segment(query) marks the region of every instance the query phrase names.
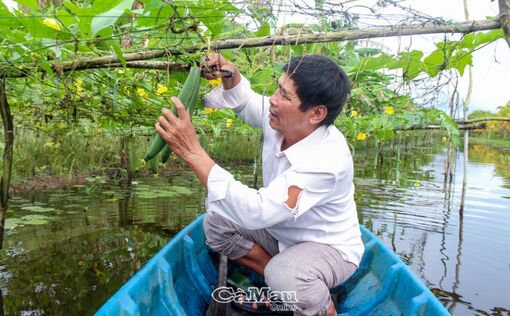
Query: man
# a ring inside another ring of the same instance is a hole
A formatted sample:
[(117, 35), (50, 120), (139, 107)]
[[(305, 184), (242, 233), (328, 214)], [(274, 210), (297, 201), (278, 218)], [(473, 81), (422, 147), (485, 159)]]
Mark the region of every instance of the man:
[[(332, 124), (340, 112), (350, 91), (348, 79), (345, 73), (330, 59), (317, 55), (294, 57), (283, 69), (283, 74), (278, 80), (278, 90), (268, 99), (255, 93), (235, 65), (216, 53), (204, 62), (205, 66), (231, 72), (233, 76), (222, 79), (222, 84), (207, 95), (205, 101), (207, 107), (230, 107), (249, 124), (263, 129), (264, 139), (262, 159), (264, 187), (258, 190), (252, 189), (235, 180), (232, 175), (216, 164), (199, 144), (188, 115), (177, 98), (171, 99), (177, 107), (179, 118), (166, 109), (156, 125), (156, 130), (178, 156), (186, 161), (208, 191), (204, 228), (209, 246), (214, 250), (262, 274), (272, 291), (295, 291), (297, 300), (295, 315), (337, 315), (328, 291), (350, 277), (358, 267), (364, 250), (353, 196), (354, 190), (352, 157), (344, 137)], [(210, 80), (218, 77), (217, 73), (207, 73), (203, 76)]]

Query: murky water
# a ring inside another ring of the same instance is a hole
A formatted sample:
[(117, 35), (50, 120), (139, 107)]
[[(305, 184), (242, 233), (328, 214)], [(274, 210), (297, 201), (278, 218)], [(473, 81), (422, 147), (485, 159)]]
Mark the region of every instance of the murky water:
[[(422, 147), (402, 148), (382, 157), (368, 150), (355, 153), (357, 199), (360, 220), (383, 240), (387, 246), (393, 249), (434, 292), (454, 315), (510, 315), (510, 185), (510, 153), (478, 145), (470, 147), (464, 211), (459, 211), (462, 192), (463, 168), (463, 153), (453, 153), (452, 176), (445, 178), (447, 152), (445, 147)], [(183, 172), (168, 178), (156, 178), (140, 179), (132, 191), (115, 188), (75, 188), (69, 191), (50, 191), (30, 196), (16, 197), (12, 200), (4, 249), (0, 253), (0, 285), (3, 297), (3, 308), (6, 314), (27, 315), (52, 314), (91, 314), (97, 309), (174, 234), (201, 213), (205, 192), (191, 173)], [(250, 181), (251, 167), (235, 169), (237, 175), (246, 174), (243, 180)]]
[(452, 169), (453, 176), (445, 182), (447, 158), (446, 148), (438, 151), (429, 148), (413, 149), (413, 154), (404, 156), (399, 169), (395, 158), (383, 165), (387, 168), (378, 168), (369, 160), (357, 160), (357, 200), (361, 210), (362, 221), (381, 237), (387, 246), (394, 250), (434, 292), (453, 315), (510, 315), (510, 152), (503, 152), (483, 146), (476, 145), (470, 147), (464, 209), (460, 211), (464, 164), (463, 153), (454, 154)]

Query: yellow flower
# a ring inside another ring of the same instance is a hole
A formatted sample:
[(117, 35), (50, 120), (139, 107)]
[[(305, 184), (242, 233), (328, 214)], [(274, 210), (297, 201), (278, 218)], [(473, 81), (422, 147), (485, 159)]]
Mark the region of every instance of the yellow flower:
[(160, 95), (165, 95), (168, 90), (168, 87), (167, 87), (163, 85), (159, 84), (157, 85), (156, 94), (162, 96)]
[(420, 187), (421, 185), (421, 183), (417, 180), (414, 185), (416, 187)]
[(442, 138), (442, 142), (445, 143), (447, 142), (447, 137), (443, 136)]
[(47, 142), (43, 145), (44, 150), (45, 149), (51, 149), (55, 147), (55, 143), (51, 141), (49, 141)]
[(355, 118), (359, 116), (359, 112), (355, 110), (354, 109), (351, 113), (350, 117), (353, 118)]
[(222, 80), (220, 76), (219, 78), (211, 80), (208, 81), (209, 86), (216, 86), (221, 84), (222, 82)]
[(141, 99), (146, 100), (148, 96), (148, 95), (147, 91), (143, 88), (139, 87), (140, 88), (137, 88), (136, 92), (139, 96)]
[(45, 18), (42, 23), (47, 26), (58, 31), (61, 31), (61, 28), (59, 23), (54, 19), (50, 18)]
[(356, 137), (356, 139), (362, 141), (366, 140), (367, 136), (366, 133), (360, 132), (359, 132)]
[(395, 111), (394, 112), (394, 107), (392, 106), (387, 106), (389, 107), (385, 107), (385, 114), (389, 115), (393, 115)]
[(211, 108), (204, 108), (204, 112), (206, 115), (210, 115), (214, 112), (218, 110), (217, 109)]
[(226, 127), (229, 128), (231, 127), (234, 121), (232, 118), (228, 118), (226, 121)]
[(81, 95), (83, 92), (83, 81), (81, 79), (77, 79), (75, 83), (76, 90), (78, 95)]

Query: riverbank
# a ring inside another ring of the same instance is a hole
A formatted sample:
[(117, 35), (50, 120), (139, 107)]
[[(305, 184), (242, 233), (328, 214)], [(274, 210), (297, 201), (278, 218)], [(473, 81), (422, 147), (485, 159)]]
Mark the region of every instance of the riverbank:
[(469, 143), (472, 144), (479, 144), (488, 145), (488, 146), (501, 148), (510, 149), (510, 139), (491, 138), (483, 137), (476, 137), (470, 136), (469, 139)]

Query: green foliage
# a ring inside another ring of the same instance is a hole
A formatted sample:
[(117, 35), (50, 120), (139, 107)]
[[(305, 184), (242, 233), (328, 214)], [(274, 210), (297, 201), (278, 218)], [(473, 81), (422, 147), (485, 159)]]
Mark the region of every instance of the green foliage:
[[(487, 121), (485, 130), (480, 131), (476, 131), (475, 134), (477, 136), (483, 136), (489, 139), (495, 138), (508, 139), (510, 135), (510, 121)], [(497, 107), (497, 112), (495, 113), (488, 111), (484, 111), (480, 110), (472, 112), (468, 117), (469, 119), (492, 118), (490, 117), (506, 118), (510, 119), (510, 101), (505, 105)]]
[(389, 108), (389, 106), (384, 113), (354, 116), (351, 113), (350, 117), (346, 115), (340, 116), (335, 123), (347, 138), (359, 141), (364, 141), (368, 138), (373, 137), (377, 143), (383, 143), (388, 141), (394, 137), (396, 131), (401, 131), (421, 129), (425, 129), (430, 125), (439, 125), (449, 134), (457, 145), (460, 136), (456, 122), (443, 111), (435, 109), (411, 109), (413, 110)]
[(358, 65), (352, 69), (354, 71), (388, 69), (401, 69), (404, 79), (409, 81), (424, 73), (431, 77), (438, 75), (442, 70), (456, 69), (462, 77), (464, 73), (465, 67), (469, 65), (473, 65), (472, 52), (491, 42), (503, 37), (503, 31), (500, 29), (484, 32), (479, 32), (467, 34), (460, 41), (448, 40), (436, 44), (437, 49), (425, 56), (423, 52), (415, 50), (408, 52), (402, 52), (397, 57), (386, 54), (380, 54), (367, 56), (361, 59)]
[[(63, 149), (76, 147), (75, 154), (88, 150), (80, 142), (65, 144), (72, 135), (91, 135), (103, 133), (110, 135), (145, 135), (151, 132), (162, 107), (171, 107), (169, 97), (178, 93), (187, 73), (131, 69), (100, 69), (62, 73), (56, 64), (97, 56), (114, 55), (126, 66), (125, 53), (165, 48), (181, 51), (181, 55), (166, 58), (162, 60), (184, 64), (192, 64), (204, 57), (202, 53), (186, 53), (186, 45), (201, 43), (207, 45), (212, 40), (284, 34), (318, 33), (356, 28), (356, 17), (338, 21), (322, 17), (313, 24), (292, 23), (276, 28), (277, 20), (269, 5), (249, 4), (246, 8), (252, 15), (255, 27), (235, 20), (239, 10), (230, 0), (180, 1), (176, 2), (151, 0), (79, 1), (54, 2), (41, 6), (35, 0), (17, 0), (21, 8), (10, 11), (0, 2), (0, 30), (4, 30), (0, 52), (0, 74), (13, 74), (12, 66), (31, 67), (26, 78), (8, 80), (9, 101), (18, 128), (30, 127), (35, 134), (45, 133), (46, 140), (28, 142), (37, 147), (34, 152), (48, 151), (50, 147), (41, 148), (44, 144), (53, 143), (52, 151), (56, 158), (38, 165), (27, 151), (20, 156), (18, 167), (26, 166), (24, 173), (41, 174), (48, 172), (70, 174), (79, 169), (72, 166), (90, 166), (92, 170), (100, 169), (99, 164), (112, 165), (118, 157), (115, 136), (97, 154), (99, 159), (87, 162), (81, 157), (76, 158)], [(360, 48), (353, 42), (317, 43), (259, 48), (245, 48), (221, 52), (228, 58), (234, 61), (258, 93), (270, 96), (276, 88), (276, 80), (281, 74), (281, 68), (291, 57), (304, 54), (320, 54), (328, 56), (338, 62), (348, 73), (353, 87), (350, 100), (337, 123), (351, 141), (358, 141), (359, 132), (380, 142), (388, 142), (400, 129), (419, 128), (431, 124), (439, 125), (452, 135), (456, 135), (456, 126), (448, 116), (433, 109), (417, 108), (410, 95), (397, 93), (390, 87), (396, 76), (383, 73), (382, 69), (399, 70), (408, 83), (422, 75), (434, 76), (444, 70), (456, 69), (462, 74), (466, 66), (472, 64), (471, 52), (502, 36), (501, 30), (468, 34), (458, 41), (438, 42), (436, 50), (427, 55), (417, 50), (402, 53), (397, 56), (382, 54), (379, 49)], [(198, 104), (193, 121), (202, 140), (221, 159), (251, 160), (258, 155), (253, 146), (236, 146), (232, 151), (230, 142), (242, 142), (246, 139), (258, 140), (258, 134), (237, 119), (232, 111), (219, 111), (207, 116), (203, 114), (202, 105)], [(136, 168), (149, 167), (141, 164), (136, 153), (130, 161)], [(201, 97), (211, 89), (206, 81), (201, 81)], [(324, 1), (315, 1), (315, 7), (321, 8)], [(351, 113), (358, 113), (360, 117), (351, 117)]]

